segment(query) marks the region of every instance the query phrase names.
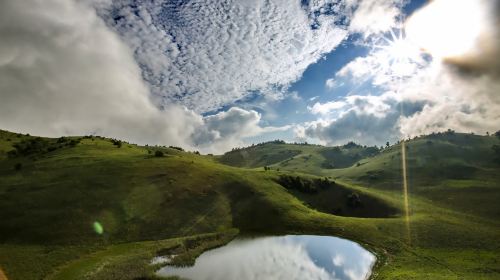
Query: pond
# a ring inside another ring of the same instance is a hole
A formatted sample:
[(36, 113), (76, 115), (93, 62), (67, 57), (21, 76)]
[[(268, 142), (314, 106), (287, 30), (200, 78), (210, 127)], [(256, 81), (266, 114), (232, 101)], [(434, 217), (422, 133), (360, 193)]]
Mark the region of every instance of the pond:
[(220, 280), (239, 279), (245, 280), (256, 279), (310, 279), (333, 280), (363, 280), (368, 278), (375, 260), (375, 256), (356, 243), (348, 240), (335, 237), (306, 235), (286, 235), (288, 236), (265, 237), (249, 239), (236, 239), (222, 247), (205, 252), (197, 258), (194, 267), (181, 267), (165, 266), (156, 273), (161, 276), (175, 276), (195, 280), (201, 280), (216, 279)]

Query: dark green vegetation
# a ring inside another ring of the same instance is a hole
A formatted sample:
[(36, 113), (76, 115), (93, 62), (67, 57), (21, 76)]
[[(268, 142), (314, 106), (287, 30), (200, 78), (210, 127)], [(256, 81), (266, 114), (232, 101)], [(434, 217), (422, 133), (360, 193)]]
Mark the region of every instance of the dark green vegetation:
[[(500, 145), (499, 137), (451, 133), (431, 135), (406, 142), (410, 200), (410, 231), (408, 235), (403, 208), (401, 171), (401, 143), (381, 150), (350, 144), (340, 147), (324, 147), (313, 145), (295, 145), (273, 142), (234, 151), (220, 157), (204, 156), (173, 148), (138, 146), (116, 140), (97, 137), (38, 138), (1, 131), (0, 137), (0, 267), (10, 279), (152, 279), (155, 267), (147, 264), (156, 255), (180, 254), (173, 262), (186, 265), (204, 250), (221, 245), (235, 236), (237, 228), (241, 234), (271, 234), (302, 233), (340, 236), (360, 242), (377, 254), (379, 259), (373, 278), (379, 279), (500, 279), (500, 169), (493, 146)], [(103, 226), (102, 235), (95, 231), (92, 224), (97, 221)], [(245, 169), (224, 165), (219, 162), (253, 168)]]
[(313, 178), (285, 175), (281, 175), (277, 181), (280, 185), (286, 188), (292, 194), (310, 207), (326, 213), (329, 213), (341, 216), (360, 217), (377, 217), (381, 218), (386, 217), (396, 217), (399, 213), (397, 207), (390, 206), (388, 203), (364, 192), (357, 191), (336, 183), (328, 178)]

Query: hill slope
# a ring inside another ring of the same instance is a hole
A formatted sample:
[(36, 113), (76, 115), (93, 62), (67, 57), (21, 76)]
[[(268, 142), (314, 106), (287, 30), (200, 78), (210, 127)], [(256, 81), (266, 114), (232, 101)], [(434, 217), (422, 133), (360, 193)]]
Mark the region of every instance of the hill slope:
[[(150, 279), (155, 268), (147, 265), (154, 255), (175, 251), (177, 263), (188, 263), (205, 249), (222, 244), (234, 236), (234, 228), (243, 233), (266, 234), (304, 233), (342, 236), (362, 243), (378, 255), (379, 260), (375, 274), (377, 279), (497, 279), (500, 274), (498, 203), (493, 203), (499, 192), (497, 168), (488, 149), (499, 140), (492, 137), (453, 135), (453, 139), (419, 139), (409, 142), (411, 232), (406, 231), (401, 191), (399, 146), (394, 146), (379, 153), (360, 156), (367, 148), (356, 146), (340, 148), (342, 153), (361, 162), (342, 169), (320, 168), (326, 159), (324, 152), (334, 148), (316, 146), (276, 144), (284, 149), (301, 149), (289, 162), (288, 172), (284, 157), (272, 157), (272, 152), (280, 150), (275, 147), (264, 147), (273, 159), (269, 161), (247, 157), (243, 166), (273, 165), (271, 171), (237, 168), (218, 163), (221, 158), (184, 152), (174, 148), (138, 146), (116, 140), (97, 137), (39, 138), (0, 131), (0, 267), (10, 279)], [(420, 165), (413, 164), (437, 153), (443, 153), (443, 158), (428, 160)], [(435, 170), (434, 164), (440, 164), (443, 173), (425, 173)], [(309, 154), (309, 161), (296, 156)], [(349, 216), (378, 217), (374, 219), (358, 218)], [(158, 150), (164, 156), (154, 156)]]
[(307, 144), (287, 144), (282, 141), (272, 141), (244, 148), (235, 149), (218, 157), (219, 162), (232, 166), (252, 168), (267, 166), (289, 170), (305, 172), (316, 174), (323, 169), (328, 169), (347, 168), (364, 158), (376, 155), (380, 150), (376, 147), (371, 147), (361, 146), (351, 142), (343, 146), (329, 147)]

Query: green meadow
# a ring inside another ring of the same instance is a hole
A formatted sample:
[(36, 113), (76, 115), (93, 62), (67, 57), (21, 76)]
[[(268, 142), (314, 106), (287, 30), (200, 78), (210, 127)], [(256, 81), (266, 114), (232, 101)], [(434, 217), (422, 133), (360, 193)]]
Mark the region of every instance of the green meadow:
[(205, 250), (221, 246), (240, 235), (315, 234), (337, 236), (358, 242), (378, 257), (371, 279), (500, 279), (500, 163), (493, 147), (500, 144), (497, 136), (482, 136), (450, 132), (429, 135), (405, 141), (409, 192), (409, 212), (406, 216), (403, 194), (401, 143), (381, 148), (361, 146), (351, 143), (336, 148), (305, 144), (291, 144), (275, 141), (235, 150), (219, 156), (202, 155), (175, 147), (140, 146), (117, 140), (93, 136), (77, 137), (43, 138), (0, 131), (0, 267), (9, 279), (158, 279), (153, 272), (160, 267), (149, 263), (156, 256), (175, 254), (174, 264), (189, 265)]

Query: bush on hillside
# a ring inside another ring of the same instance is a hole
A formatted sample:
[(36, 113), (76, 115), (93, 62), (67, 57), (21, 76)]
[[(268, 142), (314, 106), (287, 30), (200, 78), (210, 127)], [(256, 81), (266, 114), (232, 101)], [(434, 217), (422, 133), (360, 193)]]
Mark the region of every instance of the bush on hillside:
[[(48, 141), (39, 137), (36, 138), (28, 139), (14, 144), (13, 146), (16, 150), (15, 156), (16, 155), (18, 155), (23, 156), (38, 153), (48, 152), (49, 143)], [(11, 154), (14, 155), (14, 153)]]
[(313, 194), (318, 193), (319, 190), (323, 189), (327, 189), (335, 185), (335, 182), (328, 180), (328, 178), (320, 179), (312, 179), (314, 180), (303, 178), (297, 176), (281, 175), (277, 181), (281, 185), (286, 188), (296, 190), (304, 193)]
[(165, 154), (161, 151), (157, 150), (157, 152), (156, 150), (154, 156), (157, 157), (163, 157), (164, 155)]
[(14, 166), (14, 170), (18, 171), (22, 169), (22, 164), (20, 163), (16, 163)]
[(352, 193), (347, 196), (347, 204), (349, 207), (356, 208), (362, 206), (362, 203), (360, 197), (357, 193)]
[(184, 151), (184, 149), (180, 147), (174, 146), (169, 146), (169, 148), (174, 149), (181, 151)]
[(111, 139), (112, 144), (115, 146), (117, 146), (117, 148), (121, 148), (122, 144), (122, 141), (114, 139)]

